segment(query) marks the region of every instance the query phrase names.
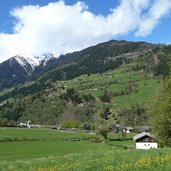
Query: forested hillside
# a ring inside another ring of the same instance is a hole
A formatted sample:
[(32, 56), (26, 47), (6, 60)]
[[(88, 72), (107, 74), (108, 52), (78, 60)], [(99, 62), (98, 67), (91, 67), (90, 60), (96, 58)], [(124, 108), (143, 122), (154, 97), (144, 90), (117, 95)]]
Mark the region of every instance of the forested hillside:
[(61, 55), (58, 59), (55, 54), (51, 54), (39, 57), (39, 56), (26, 57), (22, 56), (16, 56), (9, 59), (0, 64), (0, 91), (6, 88), (10, 88), (22, 84), (26, 81), (30, 80), (34, 80), (38, 78), (43, 74), (44, 74), (40, 80), (44, 81), (48, 79), (59, 80), (71, 79), (78, 76), (82, 74), (93, 73), (104, 72), (110, 69), (118, 68), (121, 64), (131, 62), (131, 58), (137, 55), (142, 54), (156, 47), (163, 47), (160, 45), (156, 45), (143, 42), (139, 42), (115, 41), (111, 41), (103, 43), (90, 47), (81, 51), (76, 52), (64, 55)]
[(161, 48), (164, 46), (158, 45), (150, 44), (143, 42), (138, 42), (116, 41), (110, 41), (108, 42), (102, 43), (95, 46), (90, 47), (81, 51), (65, 55), (60, 57), (56, 62), (54, 69), (51, 70), (42, 75), (40, 80), (44, 81), (50, 79), (54, 80), (52, 81), (59, 80), (65, 80), (74, 78), (83, 74), (87, 74), (100, 73), (104, 72), (110, 69), (114, 69), (119, 67), (120, 65), (129, 63), (133, 61), (132, 59), (144, 54), (148, 52), (153, 49), (161, 47)]
[(0, 124), (4, 126), (7, 125), (14, 125), (19, 122), (24, 122), (30, 120), (34, 123), (39, 124), (58, 125), (75, 124), (76, 127), (92, 127), (97, 128), (101, 125), (106, 124), (120, 124), (125, 126), (130, 125), (134, 126), (148, 124), (149, 114), (149, 110), (154, 103), (159, 94), (158, 94), (163, 81), (169, 73), (168, 61), (170, 52), (168, 46), (155, 45), (141, 42), (137, 43), (133, 43), (124, 41), (111, 41), (88, 48), (82, 51), (69, 54), (59, 58), (57, 63), (49, 64), (47, 71), (43, 70), (36, 74), (29, 80), (25, 84), (8, 89), (0, 93)]
[[(171, 73), (170, 71), (169, 74), (163, 82), (162, 84), (162, 88), (160, 90), (160, 94), (155, 104), (154, 104), (150, 114), (150, 124), (151, 124), (153, 128), (153, 132), (161, 146), (171, 146), (171, 106)], [(171, 45), (170, 47), (169, 45), (166, 49), (167, 62), (171, 72)]]

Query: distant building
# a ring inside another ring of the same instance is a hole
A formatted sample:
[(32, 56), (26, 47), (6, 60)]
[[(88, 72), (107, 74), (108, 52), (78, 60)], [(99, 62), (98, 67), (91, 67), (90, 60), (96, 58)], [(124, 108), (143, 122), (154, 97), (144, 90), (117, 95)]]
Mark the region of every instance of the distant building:
[(143, 133), (138, 134), (132, 138), (134, 139), (132, 140), (136, 141), (136, 149), (147, 149), (158, 148), (157, 142), (156, 141), (152, 135), (150, 133), (146, 132), (141, 132)]
[(118, 133), (123, 131), (123, 127), (122, 129), (121, 125), (117, 124), (113, 124), (115, 125), (112, 125), (112, 131)]
[(134, 127), (134, 132), (139, 133), (146, 132), (150, 132), (151, 131), (151, 127), (149, 126), (136, 126), (138, 127)]
[(20, 127), (24, 127), (31, 128), (31, 124), (30, 126), (31, 121), (27, 121), (27, 123), (19, 123), (18, 126)]
[(125, 132), (127, 133), (131, 133), (135, 130), (131, 127), (125, 127)]
[(31, 121), (27, 121), (27, 125), (26, 123), (27, 128), (31, 128), (31, 124), (30, 126)]

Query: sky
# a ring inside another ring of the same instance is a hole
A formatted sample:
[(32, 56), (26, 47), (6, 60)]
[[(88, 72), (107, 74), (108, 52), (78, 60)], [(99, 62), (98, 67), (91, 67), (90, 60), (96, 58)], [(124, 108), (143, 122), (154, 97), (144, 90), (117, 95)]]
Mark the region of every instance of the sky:
[(171, 0), (79, 0), (81, 1), (73, 0), (4, 0), (0, 2), (0, 62), (4, 61), (9, 58), (18, 55), (28, 56), (39, 55), (39, 56), (50, 53), (58, 55), (80, 50), (93, 45), (110, 40), (144, 41), (154, 43), (171, 44)]

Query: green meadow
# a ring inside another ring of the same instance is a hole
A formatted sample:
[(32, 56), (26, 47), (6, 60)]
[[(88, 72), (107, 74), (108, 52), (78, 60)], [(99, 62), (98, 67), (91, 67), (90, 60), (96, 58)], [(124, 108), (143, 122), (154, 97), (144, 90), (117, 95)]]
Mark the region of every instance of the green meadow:
[[(122, 141), (117, 140), (122, 136), (119, 134), (114, 134), (110, 133), (108, 137), (110, 141), (106, 142), (101, 135), (91, 134), (81, 131), (58, 131), (53, 129), (41, 128), (37, 129), (33, 128), (29, 129), (23, 128), (0, 128), (0, 171), (85, 171), (139, 171), (143, 170), (152, 171), (171, 171), (171, 149), (156, 149), (146, 151), (142, 150), (135, 150), (135, 142), (131, 140), (135, 134), (128, 134), (127, 136), (128, 140)], [(125, 91), (129, 85), (133, 86), (134, 91), (126, 95), (122, 95), (112, 96), (111, 107), (115, 112), (122, 106), (131, 106), (137, 104), (144, 105), (149, 104), (152, 100), (154, 100), (160, 87), (160, 83), (158, 79), (139, 71), (134, 72), (129, 65), (124, 66), (124, 67), (101, 74), (83, 75), (77, 78), (70, 80), (60, 82), (67, 88), (73, 88), (81, 93), (90, 94), (94, 95), (97, 100), (97, 106), (101, 106), (103, 102), (100, 102), (99, 97), (103, 95), (105, 90), (113, 92), (113, 93)]]
[[(25, 90), (20, 89), (19, 92), (13, 92), (9, 89), (1, 93), (0, 92), (0, 97), (6, 96), (9, 97), (8, 101), (12, 102), (2, 108), (3, 117), (6, 116), (6, 117), (13, 116), (9, 119), (19, 116), (15, 109), (23, 110), (22, 115), (20, 120), (30, 120), (35, 123), (41, 123), (49, 125), (53, 125), (57, 124), (67, 121), (67, 115), (72, 112), (71, 118), (79, 121), (83, 123), (89, 122), (93, 127), (97, 128), (100, 126), (101, 118), (105, 106), (109, 107), (111, 112), (109, 118), (108, 123), (113, 124), (122, 120), (124, 125), (131, 126), (138, 124), (141, 125), (146, 124), (145, 116), (148, 112), (147, 110), (149, 109), (152, 103), (154, 103), (160, 89), (162, 80), (157, 77), (153, 77), (153, 75), (146, 72), (140, 71), (134, 71), (131, 64), (127, 64), (120, 67), (114, 70), (110, 70), (103, 73), (82, 75), (78, 77), (71, 80), (60, 81), (53, 83), (52, 88), (51, 86), (44, 91), (37, 93), (29, 94), (25, 95)], [(76, 96), (71, 100), (66, 100), (64, 97), (69, 89), (73, 89)], [(93, 95), (95, 100), (92, 103), (89, 97), (88, 99), (88, 103), (83, 100), (84, 94), (88, 94)], [(83, 103), (87, 104), (84, 109), (74, 100), (79, 95)], [(28, 82), (22, 87), (27, 87), (34, 83)], [(106, 95), (109, 100), (107, 103), (102, 99)], [(136, 111), (141, 108), (141, 115), (136, 115)], [(23, 97), (20, 101), (20, 95), (21, 93)], [(63, 91), (60, 87), (64, 87)], [(126, 116), (125, 113), (130, 113)], [(136, 123), (133, 120), (135, 117)], [(13, 106), (12, 109), (9, 104)], [(30, 90), (33, 91), (34, 87)], [(24, 109), (20, 106), (24, 106)], [(88, 108), (86, 107), (88, 104)]]
[[(91, 135), (87, 133), (81, 132), (60, 132), (55, 130), (47, 129), (24, 129), (0, 128), (0, 170), (3, 171), (61, 171), (82, 171), (86, 170), (95, 171), (97, 170), (102, 171), (132, 171), (147, 170), (151, 171), (155, 170), (164, 171), (171, 170), (171, 149), (165, 149), (141, 150), (137, 150), (134, 148), (122, 148), (126, 146), (134, 146), (134, 142), (132, 140), (124, 141), (114, 141), (106, 142), (102, 141), (99, 143), (92, 141), (96, 138), (100, 138), (103, 140), (99, 135)], [(118, 135), (114, 134), (110, 134), (108, 138), (118, 138)], [(77, 138), (81, 141), (67, 141), (72, 138)], [(133, 137), (133, 135), (129, 134), (129, 138)]]
[(129, 84), (136, 84), (136, 92), (133, 92), (128, 95), (117, 96), (112, 98), (112, 102), (111, 104), (116, 107), (117, 106), (119, 107), (124, 105), (125, 106), (130, 106), (135, 104), (146, 104), (152, 101), (154, 98), (158, 93), (160, 86), (160, 81), (156, 78), (149, 74), (145, 74), (144, 72), (138, 71), (132, 71), (130, 65), (125, 65), (121, 67), (121, 68), (105, 72), (106, 73), (100, 74), (91, 74), (90, 76), (86, 75), (83, 75), (77, 78), (64, 82), (64, 85), (68, 88), (73, 88), (83, 93), (87, 94), (91, 94), (97, 97), (101, 96), (104, 92), (106, 90), (113, 92), (120, 92), (125, 90)]
[(30, 141), (39, 141), (64, 140), (68, 138), (76, 138), (85, 140), (95, 136), (90, 134), (79, 132), (76, 133), (76, 132), (57, 131), (52, 129), (41, 128), (41, 129), (34, 128), (30, 129), (24, 128), (1, 128), (0, 131), (0, 140), (1, 142), (8, 141)]

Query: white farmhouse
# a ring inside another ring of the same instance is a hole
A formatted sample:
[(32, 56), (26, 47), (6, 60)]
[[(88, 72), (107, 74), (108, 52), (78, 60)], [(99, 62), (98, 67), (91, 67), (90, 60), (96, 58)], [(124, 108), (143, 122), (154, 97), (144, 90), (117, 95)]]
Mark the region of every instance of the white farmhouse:
[(156, 141), (152, 135), (150, 133), (146, 132), (143, 132), (133, 137), (133, 140), (136, 141), (136, 149), (147, 149), (158, 148), (157, 142)]

